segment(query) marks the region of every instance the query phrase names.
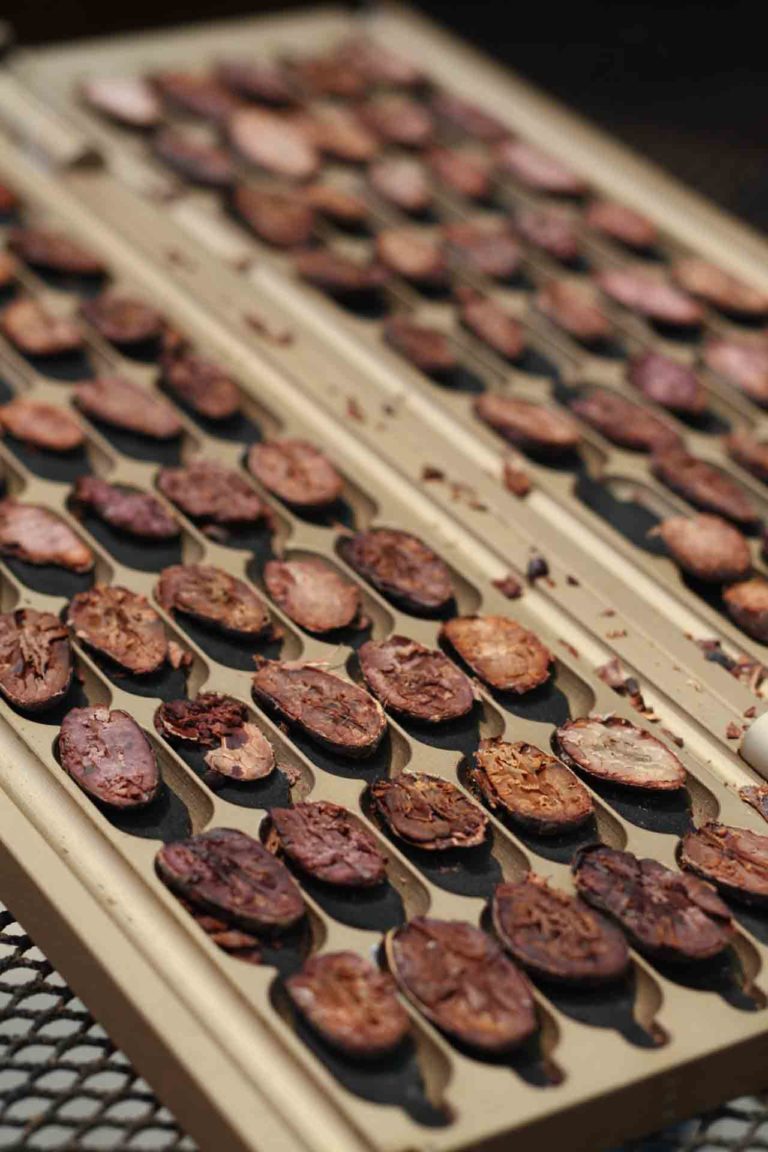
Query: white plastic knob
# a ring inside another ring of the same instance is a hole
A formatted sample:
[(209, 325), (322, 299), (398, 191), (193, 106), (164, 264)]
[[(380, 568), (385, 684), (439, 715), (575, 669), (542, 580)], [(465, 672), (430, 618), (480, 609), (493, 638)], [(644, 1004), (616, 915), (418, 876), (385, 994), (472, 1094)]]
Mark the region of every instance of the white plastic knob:
[(740, 749), (740, 753), (743, 759), (764, 778), (768, 780), (768, 711), (757, 717), (743, 737)]

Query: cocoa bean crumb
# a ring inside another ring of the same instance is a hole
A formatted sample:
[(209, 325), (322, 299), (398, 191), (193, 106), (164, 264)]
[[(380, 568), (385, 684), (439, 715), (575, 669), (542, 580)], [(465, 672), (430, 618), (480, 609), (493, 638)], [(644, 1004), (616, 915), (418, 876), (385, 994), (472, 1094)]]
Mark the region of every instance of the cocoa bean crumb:
[(492, 585), (498, 589), (507, 599), (519, 599), (523, 594), (523, 587), (519, 580), (510, 572), (505, 576), (492, 581)]
[(580, 587), (580, 581), (575, 577), (569, 574), (566, 577), (566, 582), (569, 586), (576, 587)]
[(740, 726), (732, 720), (726, 727), (726, 737), (730, 740), (736, 740), (741, 736), (742, 730)]
[(539, 554), (534, 554), (530, 559), (527, 566), (527, 578), (530, 583), (534, 583), (537, 580), (549, 576), (549, 565), (545, 557)]
[(425, 465), (422, 469), (421, 478), (423, 482), (430, 482), (443, 481), (445, 478), (445, 474), (443, 470), (434, 466), (429, 465)]
[(259, 335), (274, 344), (281, 346), (289, 346), (295, 341), (295, 334), (288, 328), (280, 328), (274, 326), (256, 312), (245, 313), (243, 318), (246, 324)]
[(532, 486), (531, 479), (523, 467), (514, 460), (506, 459), (503, 466), (502, 476), (503, 484), (508, 491), (519, 498), (526, 496), (530, 491)]

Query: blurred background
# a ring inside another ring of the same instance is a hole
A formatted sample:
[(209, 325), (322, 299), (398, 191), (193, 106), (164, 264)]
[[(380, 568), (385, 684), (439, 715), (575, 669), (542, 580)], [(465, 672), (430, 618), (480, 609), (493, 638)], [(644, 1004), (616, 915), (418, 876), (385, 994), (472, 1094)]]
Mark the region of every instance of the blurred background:
[[(768, 154), (766, 130), (764, 12), (753, 0), (722, 0), (703, 4), (700, 0), (582, 0), (578, 5), (533, 3), (421, 0), (415, 5), (591, 117), (723, 205), (768, 232)], [(2, 0), (0, 15), (14, 25), (19, 41), (29, 43), (302, 6), (238, 0), (138, 0), (107, 3), (102, 0)]]

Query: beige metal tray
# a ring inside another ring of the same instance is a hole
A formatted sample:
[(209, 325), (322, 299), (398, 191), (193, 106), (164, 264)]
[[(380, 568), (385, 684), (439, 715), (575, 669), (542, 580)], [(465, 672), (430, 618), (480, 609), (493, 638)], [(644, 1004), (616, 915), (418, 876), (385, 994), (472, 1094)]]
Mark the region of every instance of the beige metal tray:
[[(75, 98), (76, 83), (85, 76), (111, 70), (143, 71), (162, 66), (198, 67), (249, 42), (254, 54), (266, 54), (331, 43), (349, 28), (349, 18), (335, 11), (96, 42), (20, 56), (16, 73), (72, 127), (68, 135), (57, 120), (42, 135), (55, 137), (54, 155), (67, 163), (87, 155), (92, 143), (107, 155), (114, 171), (151, 200), (167, 200), (157, 228), (127, 209), (127, 202), (103, 194), (92, 174), (79, 171), (71, 177), (79, 195), (150, 251), (172, 218), (228, 261), (247, 271), (256, 289), (250, 298), (254, 307), (266, 298), (283, 306), (305, 334), (313, 333), (361, 377), (358, 388), (410, 412), (431, 434), (422, 464), (431, 466), (437, 441), (451, 457), (452, 468), (442, 469), (449, 483), (457, 474), (456, 453), (460, 454), (462, 478), (494, 512), (477, 528), (490, 543), (499, 540), (495, 520), (525, 522), (526, 513), (499, 485), (486, 482), (500, 475), (502, 452), (498, 441), (471, 416), (471, 395), (438, 386), (383, 347), (380, 324), (349, 316), (294, 280), (290, 259), (266, 248), (221, 213), (216, 195), (185, 188), (152, 160), (140, 141), (87, 113)], [(529, 501), (537, 526), (534, 539), (545, 533), (578, 570), (583, 556), (600, 558), (599, 566), (587, 564), (590, 582), (622, 605), (623, 613), (647, 636), (670, 645), (674, 657), (739, 713), (749, 706), (747, 695), (722, 668), (706, 661), (693, 640), (718, 636), (729, 652), (762, 662), (766, 650), (735, 628), (718, 606), (686, 585), (670, 561), (645, 542), (638, 524), (685, 505), (651, 478), (647, 464), (588, 430), (578, 474), (530, 464), (537, 486)], [(765, 243), (553, 105), (412, 14), (396, 8), (383, 8), (366, 18), (366, 25), (385, 43), (418, 56), (432, 74), (471, 97), (486, 101), (518, 131), (553, 149), (588, 175), (593, 185), (635, 204), (662, 224), (664, 253), (679, 252), (688, 243), (758, 283), (766, 277)], [(527, 292), (504, 293), (524, 318), (533, 350), (560, 370), (561, 391), (589, 381), (622, 388), (622, 362), (588, 355), (557, 332), (530, 306)], [(539, 375), (513, 370), (457, 331), (465, 361), (484, 386), (540, 397), (550, 394), (550, 383)], [(760, 411), (723, 381), (707, 376), (715, 430), (723, 419), (760, 426)], [(688, 446), (732, 471), (764, 507), (763, 486), (727, 461), (714, 434), (685, 427)], [(214, 285), (206, 270), (186, 282), (215, 305), (218, 295), (222, 317), (242, 331), (249, 297), (236, 309), (218, 276)], [(451, 305), (430, 303), (400, 282), (392, 290), (392, 305), (454, 328)], [(616, 320), (628, 350), (665, 345), (644, 325), (616, 309)], [(30, 94), (17, 85), (4, 104), (18, 134), (28, 135)], [(538, 284), (564, 271), (529, 249), (524, 266), (529, 281)], [(594, 267), (621, 260), (616, 248), (585, 233), (584, 249)], [(437, 218), (452, 219), (477, 212), (437, 190)], [(497, 188), (498, 207), (532, 199), (507, 178)], [(397, 214), (380, 204), (373, 207), (376, 226), (397, 221)], [(639, 518), (621, 504), (639, 493)], [(607, 495), (611, 524), (593, 506)], [(674, 353), (690, 360), (694, 350), (678, 343)], [(658, 628), (660, 611), (674, 626)], [(614, 526), (623, 519), (631, 540)], [(631, 599), (620, 595), (627, 584), (634, 590)], [(340, 243), (326, 228), (325, 242)], [(324, 340), (333, 324), (335, 339)]]
[[(542, 1026), (540, 1046), (508, 1064), (492, 1065), (460, 1053), (420, 1019), (414, 1019), (415, 1048), (407, 1068), (393, 1069), (385, 1084), (361, 1070), (331, 1065), (311, 1051), (282, 1003), (274, 967), (249, 968), (217, 951), (155, 878), (152, 863), (158, 839), (177, 834), (185, 811), (193, 829), (222, 824), (257, 833), (271, 796), (212, 793), (191, 765), (157, 741), (171, 803), (143, 839), (108, 821), (64, 776), (54, 757), (55, 726), (24, 720), (2, 704), (0, 735), (2, 891), (67, 976), (204, 1148), (444, 1149), (504, 1147), (512, 1137), (525, 1149), (562, 1138), (584, 1150), (602, 1146), (760, 1085), (766, 1044), (768, 924), (744, 914), (731, 963), (697, 985), (635, 957), (632, 994), (609, 1002), (538, 995)], [(546, 744), (565, 711), (635, 713), (594, 675), (594, 668), (618, 650), (665, 724), (684, 738), (689, 780), (686, 805), (639, 805), (597, 794), (599, 832), (606, 841), (673, 864), (676, 838), (689, 816), (765, 828), (734, 792), (752, 777), (725, 743), (725, 723), (754, 702), (739, 683), (723, 674), (719, 683), (694, 647), (668, 638), (666, 622), (638, 613), (615, 571), (608, 580), (600, 563), (574, 552), (536, 502), (508, 504), (475, 439), (438, 405), (414, 410), (399, 374), (390, 387), (357, 373), (346, 349), (321, 338), (307, 318), (322, 311), (280, 295), (282, 277), (259, 267), (256, 286), (213, 264), (204, 249), (96, 167), (75, 165), (55, 183), (38, 174), (11, 146), (0, 143), (0, 176), (18, 187), (32, 218), (56, 221), (105, 254), (116, 282), (156, 301), (174, 324), (234, 369), (243, 385), (250, 417), (266, 434), (282, 429), (320, 442), (344, 473), (348, 517), (357, 524), (388, 523), (412, 529), (435, 546), (454, 569), (460, 609), (505, 612), (536, 629), (559, 657), (553, 690), (513, 706), (484, 692), (474, 732), (455, 733), (443, 748), (392, 722), (386, 753), (370, 768), (347, 769), (288, 737), (259, 711), (255, 715), (295, 778), (292, 792), (359, 806), (370, 777), (411, 764), (463, 783), (462, 755), (481, 732)], [(314, 947), (376, 949), (389, 916), (422, 912), (477, 920), (495, 879), (533, 868), (567, 887), (571, 845), (549, 849), (493, 820), (492, 848), (477, 874), (427, 872), (390, 842), (390, 908), (355, 927), (346, 911), (309, 896)], [(190, 692), (203, 685), (250, 699), (248, 668), (237, 654), (167, 620), (168, 630), (194, 653)], [(129, 708), (150, 732), (157, 696), (138, 695), (79, 651), (85, 697)], [(337, 562), (338, 526), (304, 522), (272, 500), (280, 548), (324, 555)], [(44, 478), (5, 443), (0, 449), (10, 488), (69, 515), (66, 500), (70, 478)], [(93, 467), (124, 481), (151, 486), (157, 461), (136, 461), (120, 444), (89, 426), (87, 455)], [(237, 549), (212, 541), (184, 523), (184, 557), (207, 559), (258, 581), (265, 540)], [(433, 644), (437, 625), (402, 614), (364, 588), (376, 637), (396, 630)], [(521, 575), (533, 547), (546, 551), (553, 575), (510, 604), (491, 583), (512, 567)], [(0, 364), (11, 388), (64, 399), (71, 384), (42, 376), (3, 345)], [(31, 574), (2, 564), (3, 607), (22, 602), (61, 608), (63, 587), (30, 587)], [(354, 676), (353, 650), (312, 640), (283, 619), (286, 655), (325, 660)], [(89, 537), (102, 574), (151, 595), (156, 576)], [(204, 452), (237, 465), (249, 432), (225, 441), (187, 420), (183, 453)], [(120, 358), (91, 333), (87, 352), (93, 363), (151, 380), (152, 369)], [(456, 501), (442, 484), (420, 485), (425, 462), (470, 481), (474, 496)], [(69, 312), (73, 295), (26, 276), (27, 287)], [(77, 132), (59, 137), (69, 160), (89, 154)], [(426, 416), (435, 432), (425, 460)]]

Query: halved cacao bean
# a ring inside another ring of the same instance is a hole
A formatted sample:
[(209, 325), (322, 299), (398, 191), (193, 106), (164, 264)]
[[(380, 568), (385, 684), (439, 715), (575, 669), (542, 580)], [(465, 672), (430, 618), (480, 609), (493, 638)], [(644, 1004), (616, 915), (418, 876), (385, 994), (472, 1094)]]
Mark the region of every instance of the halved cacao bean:
[(306, 909), (299, 889), (286, 867), (252, 837), (238, 830), (215, 828), (195, 835), (185, 840), (164, 844), (157, 853), (156, 866), (160, 877), (173, 892), (200, 910), (211, 913), (255, 933), (288, 931), (305, 916)]
[(59, 741), (59, 756), (63, 768), (82, 789), (100, 803), (115, 809), (129, 809), (146, 806), (157, 796), (161, 781), (154, 751), (143, 730), (127, 712), (100, 706), (71, 709), (65, 716), (61, 726)]
[(396, 987), (392, 978), (365, 959), (352, 952), (335, 952), (308, 958), (301, 970), (288, 978), (285, 983), (286, 990), (295, 1008), (326, 1043), (346, 1057), (356, 1059), (379, 1059), (395, 1051), (410, 1031), (410, 1020), (396, 996)]
[(68, 622), (77, 638), (130, 673), (144, 675), (156, 672), (165, 661), (168, 649), (164, 623), (146, 598), (123, 587), (98, 584), (91, 589), (76, 595), (68, 606)]
[(558, 753), (568, 765), (606, 782), (649, 791), (669, 791), (684, 787), (686, 776), (685, 767), (675, 753), (649, 732), (618, 716), (602, 717), (582, 717), (568, 721), (556, 730), (554, 740)]
[(438, 920), (420, 916), (389, 933), (386, 939), (388, 963), (401, 989), (418, 1010), (439, 1029), (460, 1042), (485, 1054), (501, 1054), (519, 1046), (536, 1031), (537, 1023), (534, 1002), (526, 979), (513, 962), (507, 958), (495, 940), (478, 928), (465, 922)]
[(252, 689), (256, 701), (269, 706), (320, 744), (341, 755), (356, 758), (369, 757), (376, 749), (386, 733), (386, 719), (380, 705), (364, 690), (316, 666), (263, 660), (254, 675)]
[(592, 845), (579, 850), (574, 861), (574, 876), (579, 894), (591, 904), (616, 920), (638, 950), (656, 960), (683, 963), (707, 960), (722, 953), (731, 941), (733, 930), (729, 911), (711, 885), (691, 875), (674, 871), (651, 859), (640, 859), (628, 852), (619, 851), (603, 845)]
[(545, 836), (567, 833), (581, 826), (593, 815), (594, 807), (589, 792), (575, 774), (561, 762), (533, 745), (522, 742), (511, 743), (499, 738), (482, 740), (475, 755), (471, 778), (492, 810), (500, 809), (510, 819), (535, 834)]
[(13, 706), (29, 712), (43, 711), (57, 705), (69, 691), (73, 675), (72, 656), (68, 632), (55, 615), (30, 608), (19, 608), (0, 614), (0, 694)]
[(613, 923), (595, 911), (582, 899), (550, 886), (545, 879), (531, 873), (518, 883), (502, 883), (495, 889), (492, 906), (494, 927), (504, 947), (521, 966), (536, 976), (559, 983), (580, 987), (590, 987), (616, 981), (626, 975), (631, 962), (625, 938)]

